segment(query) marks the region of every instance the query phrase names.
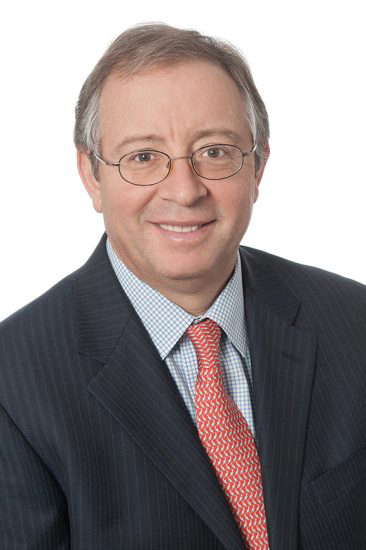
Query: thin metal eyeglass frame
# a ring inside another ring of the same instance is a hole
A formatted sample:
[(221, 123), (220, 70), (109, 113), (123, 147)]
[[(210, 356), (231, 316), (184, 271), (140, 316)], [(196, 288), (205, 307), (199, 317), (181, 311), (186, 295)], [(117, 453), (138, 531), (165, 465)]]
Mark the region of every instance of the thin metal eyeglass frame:
[[(97, 158), (97, 160), (108, 166), (114, 166), (118, 167), (120, 176), (122, 179), (132, 185), (142, 187), (156, 185), (162, 182), (170, 175), (172, 168), (172, 161), (182, 159), (188, 159), (194, 172), (200, 177), (207, 180), (216, 181), (227, 179), (238, 173), (243, 167), (245, 157), (255, 152), (257, 146), (256, 142), (249, 151), (243, 152), (240, 147), (230, 144), (221, 143), (217, 144), (211, 144), (201, 147), (188, 156), (171, 157), (166, 153), (162, 151), (151, 149), (140, 149), (129, 152), (122, 156), (118, 162), (110, 162), (102, 158), (93, 151), (93, 155)], [(121, 162), (123, 158), (137, 152), (154, 152), (162, 154), (167, 157), (169, 166), (167, 175), (159, 181), (149, 184), (140, 184), (131, 182), (124, 177), (121, 172)], [(234, 147), (239, 150), (242, 156), (241, 165), (234, 173), (222, 178), (208, 178), (200, 174), (196, 169), (194, 161), (195, 155), (204, 149), (212, 147), (218, 147), (220, 146), (227, 146)]]

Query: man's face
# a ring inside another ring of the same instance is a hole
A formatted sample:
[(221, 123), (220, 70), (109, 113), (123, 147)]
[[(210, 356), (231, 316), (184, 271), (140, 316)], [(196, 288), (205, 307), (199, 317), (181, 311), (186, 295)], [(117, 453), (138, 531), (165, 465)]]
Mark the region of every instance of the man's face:
[[(224, 285), (234, 267), (237, 248), (249, 224), (253, 204), (256, 200), (262, 169), (256, 174), (253, 154), (245, 157), (242, 169), (235, 175), (226, 179), (213, 181), (203, 179), (193, 171), (187, 159), (174, 160), (170, 175), (160, 183), (146, 187), (132, 185), (121, 178), (117, 167), (99, 165), (99, 182), (95, 181), (88, 166), (89, 161), (84, 153), (79, 153), (79, 164), (84, 182), (93, 199), (95, 210), (103, 213), (107, 233), (117, 254), (137, 276), (160, 291), (179, 288), (194, 292), (208, 285)], [(125, 79), (113, 75), (107, 80), (101, 95), (100, 114), (102, 129), (101, 155), (107, 161), (118, 161), (124, 154), (140, 149), (154, 149), (165, 152), (171, 157), (187, 156), (202, 146), (217, 143), (227, 143), (239, 146), (244, 151), (250, 150), (253, 144), (244, 109), (243, 100), (234, 81), (220, 68), (207, 62), (189, 61), (173, 67), (151, 69)], [(189, 227), (200, 226), (187, 232), (173, 231), (165, 226)]]

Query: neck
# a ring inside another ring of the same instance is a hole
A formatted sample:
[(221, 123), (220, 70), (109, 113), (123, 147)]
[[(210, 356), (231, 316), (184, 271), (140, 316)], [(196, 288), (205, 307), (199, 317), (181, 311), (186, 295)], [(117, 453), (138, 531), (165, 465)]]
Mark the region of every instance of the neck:
[(114, 246), (112, 241), (110, 241), (115, 253), (130, 271), (141, 280), (187, 312), (194, 316), (199, 316), (206, 312), (222, 291), (230, 279), (234, 271), (236, 259), (236, 251), (227, 258), (227, 260), (218, 266), (211, 268), (209, 272), (196, 277), (177, 278), (173, 278), (166, 276), (154, 277), (151, 272), (147, 269), (140, 272), (135, 269), (134, 263), (129, 261), (129, 258)]
[(144, 281), (157, 290), (168, 299), (176, 304), (184, 310), (194, 316), (199, 316), (206, 312), (216, 299), (225, 287), (232, 275), (235, 267), (235, 261), (234, 265), (225, 270), (221, 269), (220, 278), (212, 277), (203, 281), (175, 281), (176, 284), (171, 284), (162, 286), (154, 281)]

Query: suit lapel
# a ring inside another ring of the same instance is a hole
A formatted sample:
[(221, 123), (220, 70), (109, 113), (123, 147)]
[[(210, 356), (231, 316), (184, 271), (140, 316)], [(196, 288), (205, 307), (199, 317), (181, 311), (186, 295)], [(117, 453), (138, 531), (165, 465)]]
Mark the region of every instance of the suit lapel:
[[(78, 274), (78, 323), (80, 352), (104, 364), (88, 386), (89, 391), (119, 422), (228, 549), (243, 549), (243, 541), (205, 453), (200, 443), (196, 429), (166, 366), (161, 360), (150, 338), (118, 282), (106, 253), (104, 235), (94, 254)], [(316, 347), (316, 337), (293, 326), (300, 304), (278, 277), (258, 257), (258, 251), (241, 250), (245, 291), (245, 307), (252, 362), (254, 390), (254, 409), (262, 468), (266, 512), (268, 520), (271, 548), (297, 548), (298, 505), (307, 420)]]
[(158, 354), (149, 336), (122, 289), (115, 276), (105, 251), (104, 237), (93, 256), (80, 272), (78, 296), (79, 338), (79, 351), (105, 364), (87, 386), (89, 391), (116, 419), (210, 528), (227, 549), (243, 549), (241, 536), (198, 437), (197, 431), (172, 378), (166, 366)]
[(254, 393), (254, 410), (256, 422), (259, 452), (261, 458), (265, 505), (270, 537), (271, 548), (297, 549), (298, 535), (298, 510), (303, 458), (316, 350), (316, 337), (293, 326), (300, 304), (270, 267), (258, 261), (255, 253), (249, 249), (242, 251), (243, 273), (245, 281), (245, 310), (249, 335), (250, 349), (252, 361)]

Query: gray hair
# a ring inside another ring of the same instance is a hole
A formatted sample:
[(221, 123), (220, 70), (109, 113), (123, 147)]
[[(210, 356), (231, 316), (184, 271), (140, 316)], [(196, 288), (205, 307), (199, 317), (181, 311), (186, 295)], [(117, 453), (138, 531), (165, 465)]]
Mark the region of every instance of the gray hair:
[(99, 116), (99, 100), (106, 79), (113, 74), (120, 74), (126, 77), (148, 68), (171, 65), (188, 60), (206, 61), (222, 67), (238, 86), (244, 101), (248, 123), (252, 134), (253, 140), (257, 145), (255, 153), (255, 164), (258, 169), (265, 154), (264, 149), (269, 137), (269, 125), (267, 111), (255, 85), (248, 65), (242, 54), (231, 44), (192, 30), (179, 29), (161, 23), (139, 25), (129, 29), (118, 36), (104, 54), (86, 80), (81, 90), (76, 107), (76, 116), (74, 134), (74, 141), (77, 148), (89, 152), (95, 177), (98, 178), (98, 161), (92, 153), (100, 154), (100, 143), (102, 131)]

